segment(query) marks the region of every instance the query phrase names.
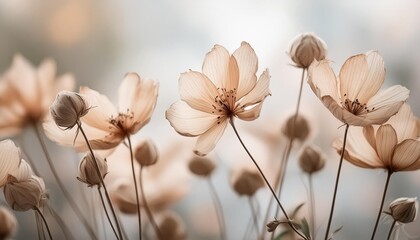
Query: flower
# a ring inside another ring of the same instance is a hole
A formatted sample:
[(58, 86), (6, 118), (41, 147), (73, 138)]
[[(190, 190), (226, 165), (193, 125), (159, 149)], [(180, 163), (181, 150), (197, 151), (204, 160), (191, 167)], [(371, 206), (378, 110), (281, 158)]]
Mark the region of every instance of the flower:
[[(119, 88), (118, 95), (118, 108), (114, 107), (107, 97), (87, 87), (81, 87), (79, 93), (89, 104), (90, 108), (88, 113), (81, 118), (82, 127), (89, 138), (89, 142), (93, 149), (113, 149), (123, 141), (126, 136), (137, 133), (150, 119), (156, 104), (158, 92), (158, 83), (153, 80), (140, 78), (136, 73), (128, 73), (124, 78)], [(80, 133), (75, 140), (76, 130), (72, 131), (62, 132), (51, 120), (43, 124), (46, 135), (52, 140), (62, 145), (69, 146), (74, 146), (77, 151), (87, 151), (87, 145)]]
[(6, 208), (2, 206), (0, 206), (0, 239), (8, 239), (16, 232), (17, 226), (17, 221), (15, 215)]
[(264, 182), (260, 174), (256, 171), (245, 168), (241, 169), (235, 169), (232, 173), (231, 179), (231, 183), (235, 192), (240, 195), (245, 195), (251, 197), (256, 193), (256, 191), (264, 186)]
[(214, 161), (206, 157), (204, 157), (194, 156), (189, 162), (188, 166), (190, 171), (194, 174), (198, 176), (207, 177), (209, 177), (212, 173), (216, 166), (215, 165)]
[(297, 139), (301, 141), (303, 141), (307, 139), (310, 133), (310, 128), (309, 124), (307, 120), (304, 116), (300, 115), (291, 115), (287, 120), (285, 124), (283, 125), (282, 130), (283, 134), (289, 138), (287, 139)]
[(403, 223), (408, 223), (412, 222), (416, 219), (418, 207), (418, 203), (417, 198), (398, 198), (391, 202), (389, 206), (390, 210), (390, 214), (396, 222), (397, 221)]
[(323, 155), (322, 154), (321, 149), (314, 145), (310, 146), (306, 146), (303, 150), (299, 157), (299, 165), (301, 169), (305, 172), (309, 174), (311, 174), (320, 170), (324, 167), (325, 163), (325, 160)]
[(169, 121), (172, 127), (181, 135), (191, 137), (199, 136), (194, 151), (198, 155), (204, 156), (212, 150), (222, 135), (227, 125), (228, 121), (234, 117), (247, 121), (251, 121), (259, 117), (264, 99), (270, 94), (269, 87), (269, 82), (270, 78), (268, 70), (263, 71), (257, 82), (256, 74), (258, 62), (257, 56), (251, 46), (247, 42), (242, 42), (241, 46), (231, 55), (224, 47), (217, 45), (206, 55), (202, 69), (202, 73), (195, 71), (189, 71), (181, 74), (179, 81), (181, 101), (174, 102), (166, 112), (166, 117)]
[[(95, 185), (101, 186), (101, 179), (105, 178), (105, 177), (108, 172), (108, 168), (106, 160), (96, 155), (94, 160), (91, 153), (89, 152), (85, 154), (85, 155), (79, 164), (79, 177), (77, 177), (78, 180), (88, 185), (88, 187), (91, 187)], [(100, 172), (102, 176), (100, 178), (97, 173), (97, 169), (96, 165), (94, 161), (96, 161)]]
[(397, 112), (409, 95), (409, 90), (399, 85), (391, 87), (381, 92), (378, 91), (384, 81), (385, 75), (384, 63), (382, 57), (375, 51), (371, 51), (366, 53), (353, 56), (346, 60), (340, 71), (339, 76), (336, 77), (327, 60), (318, 61), (314, 61), (309, 68), (308, 73), (308, 82), (314, 92), (337, 119), (346, 124), (357, 126), (367, 126), (373, 124), (381, 124), (385, 122)]
[(61, 90), (72, 90), (74, 87), (74, 79), (72, 75), (66, 74), (56, 78), (56, 63), (51, 59), (47, 59), (42, 62), (38, 68), (35, 68), (22, 56), (18, 54), (14, 56), (11, 67), (1, 76), (0, 83), (0, 117), (0, 136), (12, 136), (16, 135), (28, 124), (41, 122), (48, 114), (48, 109), (57, 93)]
[[(400, 109), (398, 113), (392, 117), (384, 124), (378, 127), (369, 126), (362, 128), (349, 129), (348, 140), (344, 154), (344, 159), (357, 166), (364, 168), (381, 168), (386, 169), (391, 172), (406, 171), (412, 171), (420, 169), (420, 142), (418, 135), (417, 118), (414, 117), (408, 104), (404, 104)], [(343, 139), (338, 139), (333, 142), (333, 147), (341, 154)]]
[(297, 67), (302, 68), (308, 68), (314, 59), (318, 61), (325, 59), (327, 54), (327, 47), (325, 42), (320, 38), (313, 33), (308, 32), (300, 34), (293, 39), (289, 49), (290, 49), (288, 53), (292, 60), (292, 61), (296, 63)]
[(7, 139), (0, 142), (0, 187), (2, 187), (6, 184), (8, 175), (11, 172), (19, 168), (19, 166), (21, 159), (21, 153), (19, 149), (15, 145), (13, 141), (9, 139)]
[(72, 92), (66, 91), (62, 91), (57, 94), (56, 100), (53, 103), (50, 108), (51, 115), (54, 121), (58, 126), (63, 128), (70, 129), (74, 127), (77, 123), (81, 117), (87, 114), (89, 110), (89, 108), (86, 102), (83, 97), (79, 94)]
[(153, 165), (157, 162), (158, 158), (158, 152), (156, 146), (151, 139), (145, 139), (145, 140), (139, 143), (136, 147), (134, 151), (134, 157), (137, 162), (141, 165), (144, 166), (148, 166)]

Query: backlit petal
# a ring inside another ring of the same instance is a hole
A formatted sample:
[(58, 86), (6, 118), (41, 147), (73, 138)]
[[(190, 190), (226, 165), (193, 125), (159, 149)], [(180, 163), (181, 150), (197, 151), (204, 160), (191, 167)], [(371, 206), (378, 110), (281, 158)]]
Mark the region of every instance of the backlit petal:
[(339, 101), (337, 85), (338, 81), (330, 65), (328, 60), (323, 60), (319, 62), (315, 60), (310, 66), (308, 70), (308, 83), (315, 94), (320, 98), (324, 96), (331, 96), (335, 101)]
[(394, 148), (397, 144), (397, 136), (395, 131), (392, 127), (391, 125), (387, 124), (379, 127), (376, 134), (376, 145), (377, 153), (380, 159), (381, 159), (385, 166), (391, 166), (391, 162), (392, 154), (394, 150)]
[(235, 58), (239, 68), (239, 83), (237, 91), (237, 98), (239, 99), (245, 95), (254, 88), (257, 80), (256, 74), (258, 67), (258, 59), (255, 53), (253, 48), (246, 42), (242, 42), (240, 47), (232, 54)]
[(202, 68), (203, 73), (214, 83), (216, 87), (220, 88), (224, 88), (225, 86), (228, 68), (229, 68), (230, 55), (228, 51), (224, 47), (216, 44), (210, 52), (206, 54)]
[(220, 122), (220, 124), (217, 124), (212, 127), (207, 131), (198, 137), (196, 145), (193, 152), (200, 156), (204, 156), (214, 149), (217, 143), (223, 134), (225, 129), (228, 122), (229, 121), (225, 119), (224, 121)]
[(387, 124), (390, 124), (395, 130), (397, 134), (398, 141), (399, 143), (403, 141), (405, 139), (415, 139), (418, 137), (417, 134), (417, 120), (414, 116), (409, 105), (405, 103), (401, 107), (398, 112), (398, 113), (391, 117), (387, 122)]
[(392, 169), (395, 171), (401, 171), (416, 170), (420, 167), (418, 162), (420, 161), (420, 141), (410, 139), (406, 139), (408, 140), (405, 140), (401, 143), (395, 148), (394, 154), (392, 157)]
[(260, 116), (260, 114), (262, 107), (262, 103), (259, 103), (251, 107), (250, 108), (250, 109), (245, 108), (245, 110), (236, 114), (239, 119), (246, 121), (252, 121), (256, 119)]
[(0, 187), (4, 186), (6, 182), (8, 174), (16, 169), (18, 169), (21, 159), (19, 150), (15, 145), (13, 141), (9, 139), (0, 142)]
[(328, 96), (325, 96), (321, 99), (324, 104), (336, 118), (344, 123), (346, 123), (353, 126), (366, 126), (372, 124), (363, 117), (357, 116), (347, 111), (346, 109), (342, 108), (341, 104), (337, 103), (332, 97)]
[(269, 85), (270, 83), (270, 77), (268, 69), (266, 69), (261, 75), (254, 88), (245, 96), (240, 100), (240, 105), (243, 106), (250, 106), (263, 101), (270, 93)]
[(370, 144), (373, 149), (376, 149), (376, 142), (375, 135), (375, 131), (372, 125), (367, 126), (363, 127), (363, 134), (368, 143)]

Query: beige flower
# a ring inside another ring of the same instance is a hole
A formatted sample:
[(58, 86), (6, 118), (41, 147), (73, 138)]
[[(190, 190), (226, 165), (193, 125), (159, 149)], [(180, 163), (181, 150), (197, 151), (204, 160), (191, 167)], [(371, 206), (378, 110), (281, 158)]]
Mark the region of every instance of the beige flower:
[(47, 114), (50, 106), (59, 90), (72, 90), (74, 87), (74, 79), (72, 75), (66, 74), (56, 78), (56, 63), (51, 59), (47, 59), (42, 62), (38, 68), (34, 68), (22, 55), (15, 55), (11, 67), (1, 76), (0, 85), (0, 120), (0, 136), (12, 136), (17, 134), (28, 124), (41, 122)]
[(337, 119), (349, 125), (362, 126), (367, 126), (373, 124), (381, 124), (387, 121), (393, 115), (397, 112), (409, 95), (409, 90), (404, 87), (397, 85), (389, 88), (382, 92), (378, 92), (384, 81), (385, 75), (384, 63), (382, 58), (376, 51), (371, 51), (364, 54), (361, 54), (350, 57), (344, 64), (341, 69), (338, 77), (336, 77), (327, 60), (319, 61), (314, 61), (309, 68), (308, 75), (308, 82), (314, 92)]
[[(420, 144), (417, 126), (417, 119), (414, 117), (408, 104), (404, 104), (396, 115), (392, 117), (384, 124), (378, 127), (369, 126), (362, 128), (349, 129), (348, 141), (344, 153), (344, 159), (357, 166), (364, 168), (384, 168), (391, 172), (404, 171), (411, 171), (420, 169)], [(341, 152), (343, 139), (338, 139), (333, 143), (333, 147), (339, 152)]]
[(268, 70), (264, 70), (257, 82), (256, 72), (258, 67), (258, 59), (252, 47), (244, 41), (239, 48), (231, 55), (224, 47), (217, 45), (206, 55), (202, 69), (202, 73), (194, 71), (185, 72), (181, 75), (179, 80), (181, 100), (172, 104), (170, 108), (166, 111), (166, 117), (174, 129), (181, 135), (192, 137), (199, 136), (195, 148), (194, 152), (199, 155), (205, 155), (213, 149), (223, 133), (230, 119), (236, 117), (246, 121), (250, 121), (259, 117), (263, 100), (270, 94), (269, 89), (269, 82), (270, 78)]
[(308, 68), (314, 59), (319, 61), (325, 59), (327, 54), (327, 47), (325, 42), (320, 38), (313, 33), (308, 32), (297, 35), (292, 41), (290, 45), (288, 53), (291, 58), (293, 62), (295, 62), (297, 67), (302, 68)]
[(21, 159), (21, 154), (19, 148), (17, 148), (12, 140), (8, 139), (7, 139), (0, 142), (0, 187), (2, 187), (6, 184), (7, 178), (9, 173), (19, 168), (19, 166)]
[[(117, 108), (111, 103), (107, 97), (93, 90), (86, 87), (81, 87), (79, 93), (86, 100), (90, 107), (89, 112), (81, 118), (82, 126), (86, 133), (93, 149), (110, 149), (114, 148), (122, 142), (126, 136), (134, 134), (140, 130), (150, 119), (157, 101), (158, 89), (158, 82), (148, 79), (142, 79), (135, 73), (128, 73), (124, 78), (119, 88), (118, 95), (118, 104)], [(87, 151), (87, 146), (83, 138), (80, 133), (75, 141), (74, 140), (76, 130), (63, 132), (51, 119), (44, 124), (44, 129), (48, 137), (59, 144), (67, 146), (73, 146), (79, 151)]]
[(402, 223), (409, 223), (415, 221), (415, 220), (417, 216), (418, 206), (418, 202), (416, 197), (414, 198), (408, 198), (402, 197), (404, 198), (399, 198), (390, 203), (389, 207), (390, 209), (390, 213), (389, 213), (393, 218), (394, 220), (399, 222)]

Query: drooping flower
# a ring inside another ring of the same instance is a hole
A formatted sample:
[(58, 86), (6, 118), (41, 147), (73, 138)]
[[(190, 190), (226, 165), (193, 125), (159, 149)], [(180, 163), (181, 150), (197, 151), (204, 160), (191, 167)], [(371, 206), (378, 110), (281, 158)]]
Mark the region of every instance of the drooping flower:
[(313, 61), (314, 60), (320, 61), (325, 59), (327, 54), (327, 47), (325, 42), (320, 38), (313, 33), (309, 32), (300, 34), (293, 39), (290, 46), (288, 53), (294, 63), (296, 63), (296, 66), (300, 68), (308, 68)]
[(1, 76), (0, 83), (0, 117), (0, 136), (4, 137), (18, 134), (27, 124), (38, 123), (42, 121), (47, 116), (50, 104), (53, 102), (56, 95), (60, 90), (73, 90), (75, 82), (73, 76), (69, 74), (65, 74), (57, 78), (56, 75), (56, 63), (51, 59), (45, 59), (37, 69), (33, 66), (22, 56), (18, 54), (14, 56), (11, 67)]
[(206, 55), (202, 68), (202, 72), (190, 71), (181, 74), (179, 81), (179, 85), (181, 100), (172, 104), (166, 112), (166, 117), (172, 126), (180, 135), (191, 137), (199, 136), (194, 151), (198, 155), (205, 155), (213, 149), (223, 133), (230, 119), (237, 117), (246, 121), (252, 121), (259, 117), (264, 99), (270, 94), (269, 87), (269, 82), (270, 78), (268, 70), (265, 70), (257, 80), (256, 74), (258, 66), (258, 59), (252, 47), (247, 42), (242, 42), (241, 46), (231, 55), (224, 47), (217, 45)]
[[(417, 118), (414, 117), (408, 104), (404, 104), (400, 109), (398, 113), (392, 117), (384, 124), (378, 127), (368, 126), (363, 128), (354, 128), (349, 130), (348, 140), (344, 154), (344, 159), (357, 166), (364, 168), (381, 168), (386, 169), (391, 172), (406, 171), (411, 171), (420, 169), (420, 141), (418, 133)], [(338, 139), (333, 142), (333, 146), (340, 154), (342, 146), (343, 139)]]
[(353, 56), (346, 60), (340, 71), (339, 76), (336, 77), (327, 60), (319, 61), (314, 61), (309, 68), (308, 73), (308, 82), (314, 92), (337, 119), (346, 124), (358, 126), (366, 126), (374, 124), (381, 124), (385, 122), (397, 112), (409, 95), (409, 90), (399, 85), (393, 86), (383, 91), (378, 92), (385, 79), (385, 69), (382, 57), (376, 51), (371, 51), (366, 53)]

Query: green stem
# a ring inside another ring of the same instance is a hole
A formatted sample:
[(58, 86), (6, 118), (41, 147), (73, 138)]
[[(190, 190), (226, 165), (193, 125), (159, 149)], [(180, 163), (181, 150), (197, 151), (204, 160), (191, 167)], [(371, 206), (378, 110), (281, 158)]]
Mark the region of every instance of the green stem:
[(136, 197), (137, 209), (138, 219), (139, 235), (139, 239), (141, 240), (142, 238), (142, 228), (141, 219), (140, 204), (138, 191), (136, 175), (135, 174), (134, 163), (134, 159), (131, 141), (129, 134), (128, 136), (127, 134), (128, 146), (130, 153), (131, 164), (133, 181), (134, 181), (134, 185)]
[(50, 240), (52, 240), (53, 239), (51, 234), (50, 229), (46, 220), (44, 216), (38, 207), (35, 207), (35, 210), (38, 212), (42, 219), (44, 223), (44, 224), (46, 227)]
[(382, 198), (381, 203), (378, 214), (376, 220), (373, 232), (371, 238), (371, 240), (373, 240), (375, 236), (377, 229), (380, 218), (386, 195), (392, 173), (393, 172), (389, 171), (388, 170), (387, 177), (384, 189)]

